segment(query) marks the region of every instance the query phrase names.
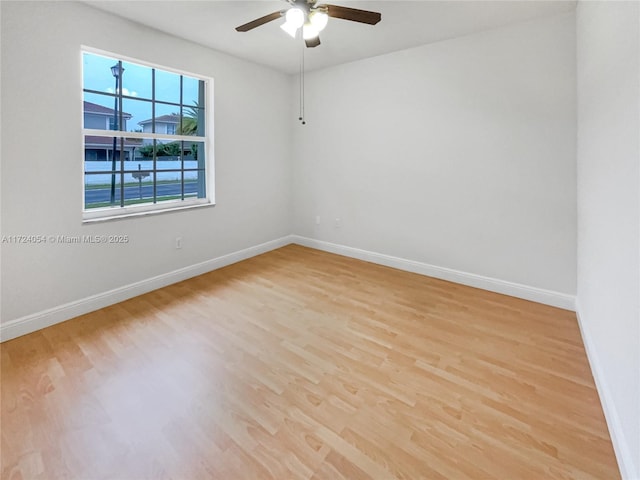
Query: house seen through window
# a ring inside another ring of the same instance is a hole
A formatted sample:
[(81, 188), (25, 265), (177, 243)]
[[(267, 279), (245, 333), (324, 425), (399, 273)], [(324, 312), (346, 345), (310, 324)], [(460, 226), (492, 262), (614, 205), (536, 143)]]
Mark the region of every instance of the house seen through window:
[(116, 57), (83, 51), (83, 126), (84, 148), (84, 218), (88, 219), (210, 203), (207, 183), (209, 163), (207, 148), (211, 140), (206, 126), (208, 79), (121, 59)]

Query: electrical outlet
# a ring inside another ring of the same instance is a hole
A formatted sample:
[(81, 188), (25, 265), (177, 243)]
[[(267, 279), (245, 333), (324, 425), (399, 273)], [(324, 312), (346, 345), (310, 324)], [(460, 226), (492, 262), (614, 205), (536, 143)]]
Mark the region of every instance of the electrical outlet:
[(320, 215), (316, 216), (315, 221), (316, 225), (320, 225), (320, 216), (318, 216)]
[(340, 218), (336, 218), (335, 221), (335, 228), (340, 228), (342, 225), (341, 219)]
[(175, 248), (178, 249), (182, 249), (182, 238), (183, 237), (179, 236), (175, 238)]

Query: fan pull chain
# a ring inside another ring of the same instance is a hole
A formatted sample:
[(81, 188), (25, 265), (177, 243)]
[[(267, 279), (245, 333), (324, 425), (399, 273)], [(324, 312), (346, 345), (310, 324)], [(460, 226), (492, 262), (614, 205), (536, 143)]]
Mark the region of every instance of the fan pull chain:
[(300, 84), (300, 94), (299, 103), (300, 107), (299, 114), (299, 120), (303, 126), (307, 124), (304, 118), (305, 87), (304, 80), (304, 61), (305, 43), (301, 42), (300, 72), (299, 74)]

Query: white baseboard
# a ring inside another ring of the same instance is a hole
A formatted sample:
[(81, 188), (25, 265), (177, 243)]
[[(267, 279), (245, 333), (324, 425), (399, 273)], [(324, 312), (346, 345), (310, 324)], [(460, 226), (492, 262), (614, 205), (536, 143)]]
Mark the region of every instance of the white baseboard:
[(183, 268), (108, 291), (16, 319), (0, 325), (0, 343), (44, 328), (134, 297), (217, 269), (293, 243), (290, 235), (277, 239)]
[(581, 317), (579, 301), (576, 300), (576, 314), (584, 345), (601, 403), (620, 470), (623, 480), (640, 480), (640, 471), (636, 467), (622, 428), (622, 422), (615, 406), (611, 392), (606, 381), (606, 377), (603, 371), (592, 337), (584, 325)]
[(574, 297), (569, 295), (468, 273), (359, 249), (294, 235), (290, 235), (261, 244), (138, 282), (6, 322), (0, 325), (0, 343), (105, 307), (192, 277), (232, 264), (289, 244), (294, 243), (313, 248), (437, 278), (570, 310), (574, 310)]
[(575, 296), (492, 278), (396, 257), (300, 236), (292, 234), (291, 238), (293, 243), (370, 262), (432, 277), (494, 292), (528, 300), (568, 310), (575, 311)]

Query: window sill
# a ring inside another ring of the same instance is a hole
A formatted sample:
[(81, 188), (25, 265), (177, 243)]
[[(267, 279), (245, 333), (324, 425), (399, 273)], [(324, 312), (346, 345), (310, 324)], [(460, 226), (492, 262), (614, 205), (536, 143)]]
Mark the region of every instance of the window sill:
[[(194, 203), (172, 207), (158, 208), (150, 210), (136, 211), (130, 210), (126, 212), (119, 211), (119, 213), (113, 212), (112, 215), (110, 210), (100, 212), (105, 214), (97, 216), (83, 217), (82, 224), (90, 224), (114, 221), (132, 218), (152, 215), (156, 215), (192, 209), (211, 207), (215, 206), (215, 202), (207, 201), (202, 203)], [(88, 213), (94, 214), (99, 212), (91, 212)], [(85, 211), (83, 215), (87, 213)]]

